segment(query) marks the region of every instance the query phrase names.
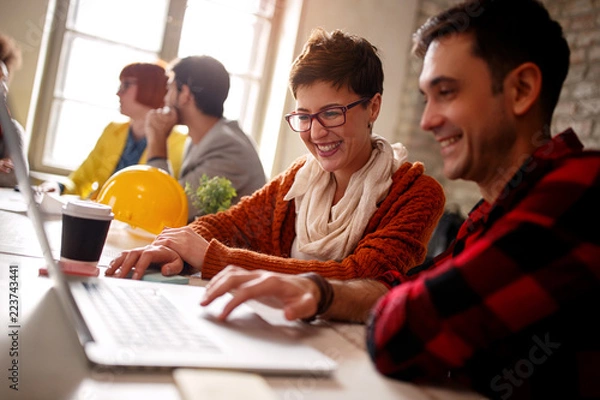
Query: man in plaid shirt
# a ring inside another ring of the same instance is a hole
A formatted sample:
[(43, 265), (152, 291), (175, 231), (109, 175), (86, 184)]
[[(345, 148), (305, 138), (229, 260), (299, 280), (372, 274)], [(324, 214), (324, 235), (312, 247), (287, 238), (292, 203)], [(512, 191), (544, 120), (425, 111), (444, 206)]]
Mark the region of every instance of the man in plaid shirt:
[(427, 270), (408, 277), (390, 272), (376, 281), (329, 281), (228, 268), (210, 282), (204, 305), (226, 291), (236, 288), (234, 299), (224, 310), (222, 319), (238, 304), (250, 298), (278, 299), (288, 319), (315, 317), (349, 320), (368, 319), (368, 348), (378, 371), (400, 380), (466, 386), (492, 398), (510, 399), (529, 398), (600, 398), (600, 330), (594, 319), (600, 308), (600, 230), (597, 226), (600, 206), (600, 151), (585, 151), (572, 129), (551, 138), (549, 125), (569, 66), (570, 51), (559, 24), (551, 19), (543, 5), (536, 0), (470, 0), (429, 19), (416, 33), (414, 52), (425, 60), (419, 82), (426, 103), (421, 122), (422, 129), (432, 131), (441, 148), (445, 175), (451, 179), (463, 179), (476, 182), (483, 197), (462, 226), (454, 243)]

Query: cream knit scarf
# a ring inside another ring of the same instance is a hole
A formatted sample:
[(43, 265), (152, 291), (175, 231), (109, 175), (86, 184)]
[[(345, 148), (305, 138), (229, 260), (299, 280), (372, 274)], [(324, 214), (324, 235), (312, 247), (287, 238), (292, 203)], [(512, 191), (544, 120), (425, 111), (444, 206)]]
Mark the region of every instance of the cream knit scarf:
[(369, 160), (362, 168), (353, 174), (343, 197), (336, 205), (332, 206), (333, 198), (336, 189), (333, 174), (323, 170), (317, 160), (309, 154), (306, 163), (298, 170), (291, 188), (284, 198), (287, 202), (295, 198), (296, 217), (296, 238), (291, 256), (296, 258), (340, 261), (352, 252), (361, 238), (368, 222), (377, 209), (377, 204), (385, 198), (392, 183), (392, 175), (407, 158), (407, 150), (400, 142), (392, 145), (384, 138), (374, 135), (372, 139), (373, 150)]

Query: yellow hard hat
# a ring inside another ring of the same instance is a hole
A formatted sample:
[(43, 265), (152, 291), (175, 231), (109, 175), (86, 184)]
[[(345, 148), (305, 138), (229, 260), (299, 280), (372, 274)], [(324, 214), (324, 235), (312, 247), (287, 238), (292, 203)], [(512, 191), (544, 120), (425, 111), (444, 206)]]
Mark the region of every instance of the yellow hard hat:
[(163, 170), (146, 165), (134, 165), (123, 169), (112, 175), (105, 183), (99, 191), (96, 201), (111, 206), (116, 219), (126, 223), (135, 228), (141, 228), (151, 233), (158, 234), (166, 227), (181, 227), (187, 223), (188, 209), (187, 197), (182, 187), (177, 180)]

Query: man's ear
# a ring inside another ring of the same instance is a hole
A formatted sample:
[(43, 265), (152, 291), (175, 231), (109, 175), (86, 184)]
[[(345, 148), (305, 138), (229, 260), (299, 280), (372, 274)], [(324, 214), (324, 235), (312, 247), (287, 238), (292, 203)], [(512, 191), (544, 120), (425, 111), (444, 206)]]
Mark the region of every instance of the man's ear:
[(183, 84), (179, 93), (179, 104), (183, 105), (190, 101), (194, 101), (193, 96), (189, 87), (187, 84)]
[(512, 108), (515, 115), (521, 116), (530, 111), (532, 107), (539, 102), (542, 83), (542, 76), (541, 71), (537, 65), (531, 62), (527, 62), (520, 65), (509, 73), (505, 81), (507, 86), (505, 89), (512, 102)]

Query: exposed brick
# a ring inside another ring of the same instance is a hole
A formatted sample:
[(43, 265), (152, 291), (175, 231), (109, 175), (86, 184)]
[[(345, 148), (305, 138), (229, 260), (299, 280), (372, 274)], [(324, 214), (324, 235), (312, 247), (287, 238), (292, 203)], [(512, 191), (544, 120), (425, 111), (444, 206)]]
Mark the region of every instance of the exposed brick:
[(571, 20), (567, 18), (562, 20), (557, 19), (557, 20), (560, 24), (562, 27), (564, 32), (566, 32), (570, 31)]
[(565, 81), (565, 85), (573, 84), (578, 83), (584, 80), (587, 67), (584, 63), (576, 65), (571, 66), (570, 65), (569, 72)]
[(596, 25), (597, 16), (593, 14), (586, 15), (581, 15), (574, 17), (570, 20), (569, 28), (570, 30), (580, 32), (585, 30), (594, 29)]
[(595, 96), (597, 96), (600, 92), (598, 84), (593, 83), (588, 81), (586, 82), (582, 82), (574, 85), (572, 94), (575, 99), (580, 99), (589, 98)]
[(575, 35), (573, 35), (576, 39), (574, 45), (578, 47), (585, 47), (596, 44), (600, 44), (600, 31), (596, 30), (590, 30), (585, 32), (581, 32)]
[(555, 134), (561, 132), (570, 127), (573, 120), (569, 117), (555, 116), (553, 123), (552, 132), (552, 134)]
[(599, 80), (600, 78), (600, 63), (596, 63), (594, 64), (590, 64), (587, 69), (586, 79), (589, 81)]
[(600, 45), (596, 45), (590, 47), (588, 55), (588, 60), (591, 61), (595, 61), (600, 60)]
[(555, 115), (560, 116), (572, 116), (575, 114), (577, 107), (577, 102), (573, 101), (561, 101), (557, 106), (555, 109)]
[(577, 41), (578, 41), (580, 34), (579, 32), (565, 32), (567, 31), (563, 32), (563, 33), (571, 50), (578, 47)]
[(576, 102), (577, 106), (578, 115), (582, 116), (587, 117), (593, 116), (600, 117), (600, 98), (593, 99), (587, 99)]
[(597, 139), (596, 140), (600, 141), (600, 123), (596, 122), (594, 125), (592, 136)]
[(551, 15), (555, 18), (559, 18), (562, 14), (562, 5), (557, 1), (551, 1), (553, 2), (547, 1), (543, 1), (550, 15)]
[(591, 137), (593, 125), (593, 121), (588, 119), (586, 120), (578, 120), (573, 119), (564, 121), (563, 129), (561, 131), (565, 129), (570, 127), (582, 138)]
[(575, 49), (571, 48), (570, 61), (571, 64), (574, 65), (581, 64), (585, 63), (587, 59), (586, 54), (586, 50), (585, 48)]
[(562, 11), (562, 15), (572, 16), (576, 16), (588, 13), (593, 9), (593, 5), (592, 0), (574, 0), (567, 2), (565, 2)]
[(563, 85), (559, 99), (559, 103), (563, 101), (568, 101), (572, 99), (573, 98), (572, 91), (574, 85), (572, 84), (570, 85)]
[(600, 150), (600, 140), (596, 137), (590, 137), (592, 138), (587, 138), (581, 141), (586, 149), (593, 149)]

